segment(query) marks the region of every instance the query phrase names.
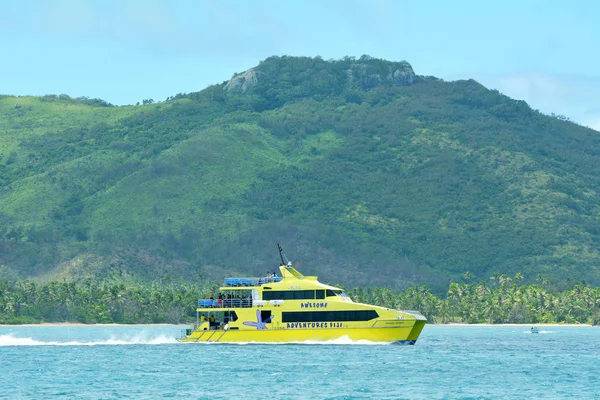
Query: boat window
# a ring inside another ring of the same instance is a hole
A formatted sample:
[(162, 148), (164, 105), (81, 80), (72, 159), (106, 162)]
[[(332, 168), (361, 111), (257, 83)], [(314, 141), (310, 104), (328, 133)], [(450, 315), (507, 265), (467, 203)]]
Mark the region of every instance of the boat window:
[(374, 310), (350, 310), (346, 311), (325, 311), (303, 312), (282, 312), (282, 322), (335, 322), (358, 321), (367, 321), (379, 317), (378, 313)]
[(294, 299), (299, 300), (304, 300), (306, 299), (313, 300), (315, 299), (315, 295), (314, 290), (305, 290), (303, 291), (295, 291), (294, 295)]
[(238, 317), (235, 311), (225, 311), (224, 318), (224, 322), (226, 323), (232, 321), (234, 322), (237, 321)]
[(323, 290), (316, 290), (316, 299), (324, 299), (325, 297), (325, 291)]
[(264, 323), (270, 323), (271, 321), (271, 310), (261, 310), (261, 321)]
[(328, 290), (330, 289), (326, 290), (326, 297), (331, 297), (336, 296), (342, 294), (343, 294), (342, 290)]
[(294, 291), (263, 291), (263, 300), (315, 300), (315, 290), (296, 290)]

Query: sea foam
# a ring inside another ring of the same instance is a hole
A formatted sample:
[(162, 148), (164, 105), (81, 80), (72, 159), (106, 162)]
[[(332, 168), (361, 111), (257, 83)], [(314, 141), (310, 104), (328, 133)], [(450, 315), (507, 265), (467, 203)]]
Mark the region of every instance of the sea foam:
[(109, 345), (156, 345), (178, 343), (173, 337), (169, 337), (165, 335), (160, 335), (151, 337), (141, 334), (126, 338), (120, 338), (112, 337), (105, 340), (89, 341), (43, 341), (34, 339), (30, 337), (17, 337), (12, 334), (5, 335), (0, 335), (0, 347), (3, 346), (86, 346)]

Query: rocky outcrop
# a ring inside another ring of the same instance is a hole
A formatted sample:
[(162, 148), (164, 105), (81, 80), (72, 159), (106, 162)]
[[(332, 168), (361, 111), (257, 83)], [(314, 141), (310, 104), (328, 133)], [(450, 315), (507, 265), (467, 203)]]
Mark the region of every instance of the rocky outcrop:
[(230, 91), (231, 90), (240, 90), (244, 92), (258, 83), (258, 78), (259, 72), (252, 69), (248, 70), (235, 76), (224, 86), (224, 90)]
[(390, 65), (389, 69), (388, 80), (392, 81), (394, 85), (401, 86), (413, 85), (415, 78), (415, 74), (410, 64), (406, 63), (402, 63), (401, 67), (394, 70)]
[[(239, 91), (245, 93), (257, 86), (270, 85), (290, 85), (294, 86), (305, 85), (314, 80), (319, 80), (321, 87), (327, 86), (346, 85), (356, 88), (367, 90), (382, 86), (405, 86), (412, 85), (415, 81), (416, 76), (410, 64), (404, 61), (398, 62), (390, 62), (373, 58), (365, 55), (359, 59), (347, 58), (337, 61), (324, 61), (319, 58), (272, 57), (264, 61), (258, 66), (236, 75), (223, 86), (224, 91)], [(338, 77), (340, 72), (346, 72), (346, 82), (340, 82)]]
[(387, 67), (387, 74), (375, 73), (380, 71), (371, 63), (360, 63), (353, 64), (347, 72), (347, 76), (350, 83), (361, 87), (364, 89), (369, 89), (386, 84), (392, 84), (398, 86), (407, 86), (413, 84), (416, 76), (410, 64), (406, 62), (393, 63)]

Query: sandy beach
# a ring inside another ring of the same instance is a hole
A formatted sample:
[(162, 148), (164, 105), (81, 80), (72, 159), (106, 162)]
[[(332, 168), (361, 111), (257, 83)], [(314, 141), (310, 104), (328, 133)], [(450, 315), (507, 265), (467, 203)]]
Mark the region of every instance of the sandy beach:
[(193, 323), (177, 324), (154, 324), (150, 323), (146, 324), (91, 324), (77, 323), (65, 322), (63, 323), (50, 323), (28, 324), (0, 324), (0, 327), (8, 327), (12, 326), (21, 327), (104, 327), (119, 327), (150, 326), (154, 326), (158, 327), (163, 326), (171, 326), (175, 327), (180, 326), (189, 326)]
[[(121, 326), (125, 327), (140, 326), (188, 326), (194, 323), (170, 324), (154, 324), (150, 323), (146, 324), (90, 324), (78, 323), (64, 322), (62, 323), (51, 323), (29, 324), (8, 324), (6, 325), (0, 324), (0, 326), (11, 326), (52, 327), (99, 327), (103, 326), (108, 327), (117, 327)], [(519, 324), (478, 324), (456, 323), (447, 323), (443, 324), (439, 323), (432, 323), (425, 326), (448, 327), (487, 327), (485, 326), (494, 327), (504, 326), (509, 327), (513, 326), (516, 327), (530, 327), (534, 326), (539, 327), (594, 327), (593, 325), (587, 324), (559, 324), (555, 323)]]
[(510, 326), (519, 327), (533, 327), (531, 326), (540, 327), (594, 327), (590, 324), (570, 324), (548, 323), (520, 324), (513, 324), (509, 323), (505, 324), (477, 324), (455, 323), (447, 323), (443, 324), (439, 323), (426, 324), (426, 326), (439, 326), (450, 327), (454, 326), (458, 327), (479, 326), (477, 327), (487, 326), (492, 327), (499, 326), (503, 326), (512, 327)]

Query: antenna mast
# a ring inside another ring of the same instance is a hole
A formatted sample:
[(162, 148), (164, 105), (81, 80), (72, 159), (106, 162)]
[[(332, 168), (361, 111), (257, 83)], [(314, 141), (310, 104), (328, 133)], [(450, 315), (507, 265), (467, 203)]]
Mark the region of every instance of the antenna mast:
[(279, 243), (277, 243), (277, 245), (279, 252), (282, 264), (283, 265), (285, 265), (286, 264), (284, 260), (283, 254), (282, 253), (282, 249)]

